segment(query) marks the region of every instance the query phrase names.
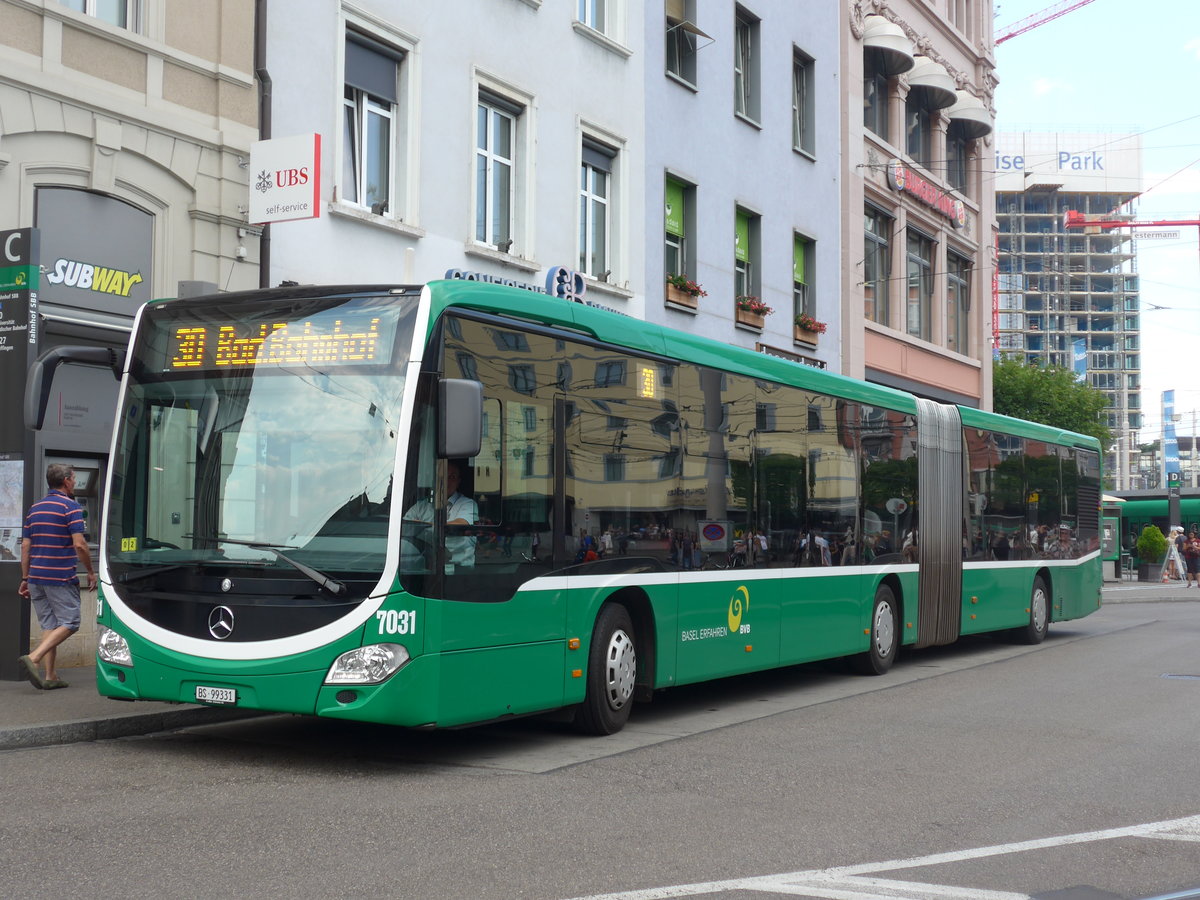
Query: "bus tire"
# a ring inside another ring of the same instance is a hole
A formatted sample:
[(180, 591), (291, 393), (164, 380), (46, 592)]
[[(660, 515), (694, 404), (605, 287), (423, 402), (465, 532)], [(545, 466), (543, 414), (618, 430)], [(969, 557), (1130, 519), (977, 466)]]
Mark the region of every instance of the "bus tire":
[(603, 606), (595, 623), (588, 660), (586, 693), (583, 703), (575, 710), (574, 725), (580, 732), (593, 735), (610, 735), (622, 729), (629, 717), (633, 702), (637, 672), (636, 639), (631, 619), (625, 607), (615, 602)]
[(890, 586), (881, 583), (876, 592), (871, 616), (870, 645), (868, 651), (852, 658), (853, 667), (860, 673), (870, 675), (883, 675), (892, 667), (897, 654), (900, 636), (898, 625), (899, 619), (896, 599)]
[(1020, 642), (1025, 644), (1034, 645), (1041, 643), (1045, 638), (1048, 631), (1050, 612), (1050, 596), (1045, 582), (1041, 575), (1037, 575), (1034, 579), (1031, 591), (1029, 615), (1029, 621), (1025, 626), (1014, 629), (1014, 637)]

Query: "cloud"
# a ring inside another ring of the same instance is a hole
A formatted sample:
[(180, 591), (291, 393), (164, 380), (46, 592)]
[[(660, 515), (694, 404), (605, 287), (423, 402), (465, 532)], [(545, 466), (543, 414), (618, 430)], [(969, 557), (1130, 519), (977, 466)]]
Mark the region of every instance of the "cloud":
[(1198, 60), (1200, 60), (1200, 37), (1190, 39), (1184, 43), (1183, 47), (1186, 52), (1195, 55)]
[(1035, 96), (1046, 96), (1059, 93), (1066, 93), (1071, 91), (1071, 85), (1067, 82), (1060, 80), (1049, 78), (1038, 78), (1033, 81), (1032, 89)]

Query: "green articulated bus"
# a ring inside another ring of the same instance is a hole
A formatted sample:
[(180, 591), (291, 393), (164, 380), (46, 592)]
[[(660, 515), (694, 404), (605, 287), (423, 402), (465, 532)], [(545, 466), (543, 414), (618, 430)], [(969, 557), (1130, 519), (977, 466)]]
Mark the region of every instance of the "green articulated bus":
[(1050, 622), (1085, 616), (1100, 606), (1100, 453), (1090, 437), (914, 396), (516, 287), (451, 278), (419, 286), (296, 287), (151, 302), (138, 315), (127, 355), (80, 347), (49, 350), (31, 373), (25, 413), (32, 428), (40, 425), (55, 367), (63, 361), (110, 364), (121, 381), (101, 534), (98, 691), (113, 698), (205, 703), (421, 727), (457, 726), (568, 708), (582, 732), (612, 734), (626, 723), (633, 703), (671, 686), (843, 656), (867, 673), (886, 673), (901, 648), (950, 644), (962, 634), (1003, 631), (1030, 642), (1042, 641)]

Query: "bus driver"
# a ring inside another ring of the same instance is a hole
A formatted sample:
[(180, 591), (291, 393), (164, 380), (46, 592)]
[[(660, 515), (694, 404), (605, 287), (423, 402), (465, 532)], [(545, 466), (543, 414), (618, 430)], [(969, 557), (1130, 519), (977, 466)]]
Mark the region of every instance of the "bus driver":
[[(475, 500), (459, 492), (462, 472), (460, 463), (451, 460), (447, 465), (447, 479), (446, 524), (450, 526), (468, 526), (476, 523), (478, 516), (478, 509)], [(458, 534), (446, 538), (447, 561), (456, 567), (474, 567), (476, 537)], [(405, 521), (429, 524), (433, 523), (434, 507), (429, 499), (417, 501), (404, 515)]]

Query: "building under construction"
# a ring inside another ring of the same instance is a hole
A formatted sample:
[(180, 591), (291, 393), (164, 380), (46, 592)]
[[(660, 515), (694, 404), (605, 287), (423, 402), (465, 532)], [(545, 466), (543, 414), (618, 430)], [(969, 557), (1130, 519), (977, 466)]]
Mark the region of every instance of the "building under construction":
[[(1142, 425), (1139, 280), (1134, 236), (1127, 230), (1110, 227), (1113, 221), (1133, 218), (1131, 205), (1142, 191), (1141, 146), (1138, 135), (1033, 133), (998, 134), (996, 157), (996, 206), (998, 230), (998, 273), (993, 313), (993, 344), (999, 352), (1017, 355), (1029, 364), (1056, 365), (1072, 369), (1108, 397), (1107, 423), (1118, 440), (1105, 465), (1117, 490), (1129, 488), (1131, 475), (1131, 455), (1137, 452), (1136, 432)], [(1066, 225), (1067, 211), (1107, 222), (1109, 227)]]

